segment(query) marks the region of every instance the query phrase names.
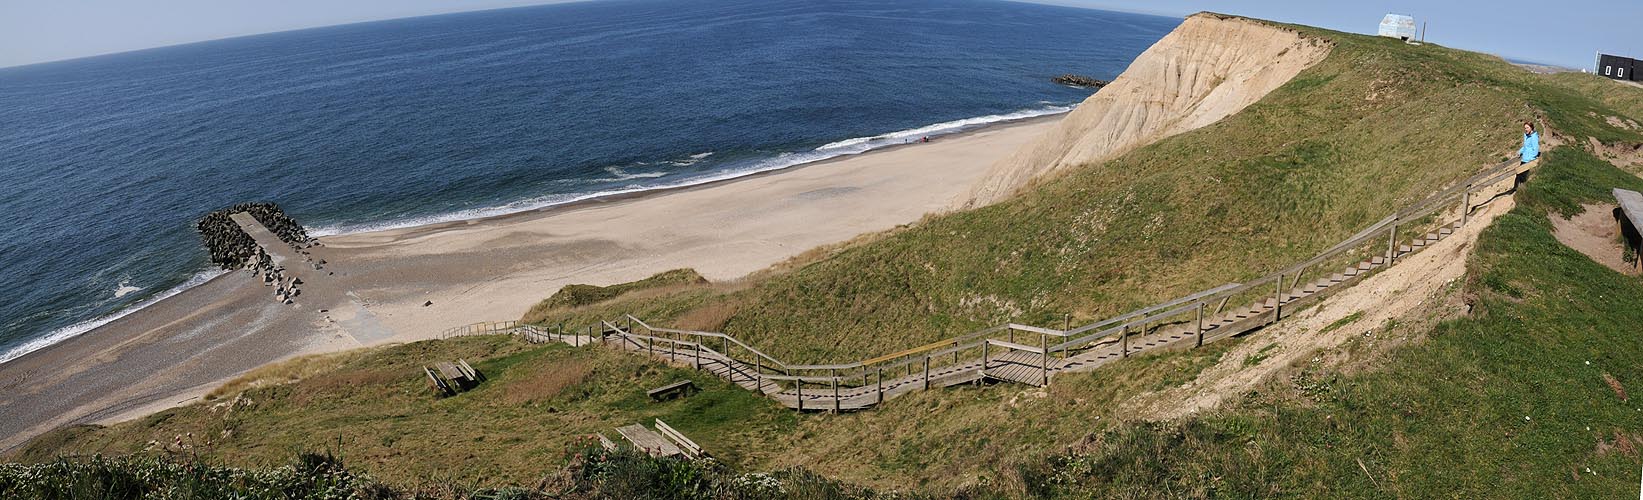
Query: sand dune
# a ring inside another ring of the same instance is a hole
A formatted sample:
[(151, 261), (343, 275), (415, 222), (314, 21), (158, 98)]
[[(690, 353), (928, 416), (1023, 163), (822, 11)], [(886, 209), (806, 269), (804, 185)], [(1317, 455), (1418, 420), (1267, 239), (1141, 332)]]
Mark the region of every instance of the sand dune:
[(982, 206), (1004, 199), (1033, 179), (1068, 167), (1108, 160), (1157, 140), (1208, 125), (1244, 109), (1328, 55), (1330, 45), (1322, 40), (1303, 37), (1296, 32), (1240, 18), (1201, 13), (1192, 16), (1142, 54), (1112, 83), (1086, 100), (1049, 133), (998, 162), (966, 197), (957, 201), (960, 206)]

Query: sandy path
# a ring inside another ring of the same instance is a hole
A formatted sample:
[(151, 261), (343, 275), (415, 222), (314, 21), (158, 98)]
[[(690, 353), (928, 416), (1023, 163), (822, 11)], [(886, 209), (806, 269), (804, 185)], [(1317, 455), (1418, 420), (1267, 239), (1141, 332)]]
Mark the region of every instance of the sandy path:
[[(1465, 314), (1464, 305), (1444, 300), (1453, 291), (1449, 286), (1465, 275), (1467, 258), (1481, 231), (1516, 205), (1514, 198), (1504, 195), (1475, 210), (1469, 222), (1452, 235), (1331, 296), (1294, 316), (1251, 334), (1193, 380), (1181, 386), (1137, 398), (1125, 404), (1126, 414), (1148, 419), (1172, 419), (1211, 408), (1256, 389), (1275, 374), (1326, 351), (1340, 347), (1350, 339), (1369, 335), (1392, 319), (1409, 322), (1415, 314), (1436, 317)], [(1360, 316), (1325, 332), (1326, 328), (1355, 314)], [(1444, 220), (1453, 220), (1454, 213), (1443, 215)]]
[(481, 321), (517, 319), (533, 304), (569, 283), (608, 284), (639, 279), (670, 268), (693, 267), (712, 280), (730, 280), (778, 263), (814, 247), (905, 224), (950, 206), (997, 160), (1051, 128), (1060, 117), (1046, 117), (938, 139), (700, 187), (478, 220), (324, 238), (325, 246), (311, 249), (314, 260), (327, 260), (324, 272), (305, 272), (302, 293), (293, 305), (277, 303), (261, 281), (245, 271), (228, 274), (75, 338), (0, 365), (0, 450), (9, 449), (38, 434), (67, 423), (119, 421), (182, 403), (249, 369), (298, 355), (428, 338), (444, 329)]

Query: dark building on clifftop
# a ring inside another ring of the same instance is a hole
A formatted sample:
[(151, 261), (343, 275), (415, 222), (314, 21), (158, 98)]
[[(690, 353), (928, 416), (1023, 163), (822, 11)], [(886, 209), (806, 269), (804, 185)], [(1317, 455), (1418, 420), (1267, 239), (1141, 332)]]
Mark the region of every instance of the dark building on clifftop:
[(1643, 70), (1643, 62), (1636, 59), (1599, 53), (1598, 58), (1598, 64), (1594, 71), (1599, 75), (1613, 79), (1631, 81), (1643, 81), (1637, 74), (1637, 70)]

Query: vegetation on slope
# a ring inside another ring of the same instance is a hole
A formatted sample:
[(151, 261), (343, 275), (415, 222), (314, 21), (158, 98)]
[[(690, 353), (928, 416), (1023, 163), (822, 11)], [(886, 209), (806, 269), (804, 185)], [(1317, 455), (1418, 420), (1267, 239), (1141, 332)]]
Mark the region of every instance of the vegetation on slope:
[[(168, 453), (174, 437), (194, 433), (187, 452), (234, 465), (275, 465), (302, 449), (336, 448), (364, 471), (391, 481), (449, 480), (529, 485), (562, 465), (579, 436), (661, 416), (740, 470), (789, 470), (794, 466), (874, 488), (982, 496), (1407, 496), (1452, 491), (1461, 496), (1610, 496), (1630, 490), (1643, 439), (1633, 433), (1643, 417), (1623, 393), (1641, 377), (1628, 327), (1643, 317), (1640, 286), (1564, 247), (1549, 235), (1545, 213), (1569, 214), (1616, 186), (1640, 187), (1638, 180), (1568, 147), (1556, 150), (1519, 194), (1519, 207), (1492, 226), (1477, 246), (1465, 288), (1475, 314), (1419, 334), (1425, 341), (1395, 349), (1374, 367), (1299, 366), (1264, 389), (1209, 414), (1159, 424), (1133, 420), (1120, 405), (1135, 395), (1180, 385), (1220, 358), (1230, 343), (1116, 363), (1093, 373), (1062, 376), (1045, 390), (1010, 385), (914, 393), (868, 413), (800, 416), (709, 377), (593, 348), (534, 346), (495, 336), (435, 341), (291, 363), (219, 391), (214, 400), (108, 428), (70, 428), (34, 441), (20, 459), (48, 462), (61, 453)], [(1115, 160), (1046, 181), (1031, 193), (993, 207), (929, 219), (909, 228), (819, 252), (737, 287), (679, 284), (548, 311), (541, 320), (579, 323), (624, 313), (717, 325), (786, 356), (819, 358), (876, 353), (1007, 318), (1056, 326), (1064, 310), (1086, 319), (1266, 271), (1302, 258), (1517, 147), (1514, 122), (1541, 113), (1559, 132), (1594, 131), (1621, 142), (1643, 142), (1635, 132), (1611, 127), (1603, 117), (1641, 113), (1613, 108), (1626, 95), (1589, 97), (1560, 79), (1527, 75), (1492, 57), (1314, 30), (1338, 43), (1330, 58), (1239, 115)], [(737, 496), (714, 487), (754, 476), (629, 456), (620, 468), (579, 476), (587, 491), (644, 492), (686, 480), (700, 496)], [(465, 356), (493, 379), (474, 391), (446, 399), (433, 398), (417, 368), (425, 362)], [(707, 391), (663, 405), (644, 402), (642, 390), (686, 376)], [(871, 493), (819, 480), (818, 492)]]
[(1415, 47), (1393, 40), (1296, 27), (1337, 44), (1329, 57), (1244, 111), (1215, 124), (1165, 140), (1112, 161), (1048, 179), (1014, 199), (980, 209), (932, 217), (910, 227), (838, 249), (727, 291), (701, 287), (671, 296), (632, 297), (535, 319), (580, 323), (632, 313), (654, 324), (717, 327), (788, 361), (836, 362), (894, 351), (1007, 321), (1059, 327), (1068, 314), (1073, 325), (1224, 283), (1255, 277), (1313, 255), (1395, 210), (1504, 157), (1517, 149), (1519, 122), (1542, 116), (1560, 132), (1643, 143), (1638, 131), (1611, 127), (1602, 116), (1617, 114), (1602, 101), (1489, 56), (1430, 45)]
[[(791, 431), (798, 416), (703, 372), (668, 367), (595, 347), (573, 348), (560, 344), (533, 345), (502, 335), (425, 342), (298, 360), (259, 371), (220, 390), (207, 402), (172, 409), (112, 427), (74, 426), (36, 439), (16, 454), (22, 461), (47, 462), (60, 455), (181, 454), (240, 467), (274, 466), (306, 450), (335, 450), (357, 468), (394, 484), (416, 484), (429, 480), (478, 485), (530, 485), (564, 462), (563, 452), (579, 439), (620, 426), (662, 418), (730, 462), (748, 462), (760, 450), (751, 442)], [(437, 396), (421, 369), (424, 364), (464, 358), (489, 379), (473, 390), (446, 398)], [(644, 390), (682, 379), (691, 379), (704, 390), (688, 398), (661, 404), (650, 403)]]
[(1643, 412), (1626, 391), (1643, 380), (1643, 345), (1635, 341), (1635, 325), (1643, 321), (1643, 283), (1604, 267), (1555, 240), (1547, 214), (1576, 214), (1581, 204), (1607, 200), (1612, 186), (1643, 190), (1643, 181), (1574, 148), (1557, 149), (1518, 193), (1518, 207), (1487, 229), (1476, 246), (1466, 287), (1474, 308), (1472, 316), (1438, 325), (1422, 344), (1399, 349), (1375, 370), (1361, 373), (1318, 373), (1306, 380), (1329, 382), (1322, 385), (1282, 380), (1236, 405), (1176, 422), (1132, 425), (1103, 434), (1093, 444), (1023, 468), (1035, 495), (1053, 497), (1091, 494), (1146, 497), (1233, 495), (1343, 497), (1423, 496), (1435, 492), (1466, 498), (1611, 498), (1635, 493), (1643, 445)]
[(553, 295), (534, 306), (526, 313), (526, 318), (539, 318), (557, 310), (564, 310), (610, 300), (621, 295), (633, 292), (660, 288), (707, 284), (707, 280), (693, 269), (676, 269), (663, 272), (638, 281), (606, 286), (579, 284), (566, 285)]

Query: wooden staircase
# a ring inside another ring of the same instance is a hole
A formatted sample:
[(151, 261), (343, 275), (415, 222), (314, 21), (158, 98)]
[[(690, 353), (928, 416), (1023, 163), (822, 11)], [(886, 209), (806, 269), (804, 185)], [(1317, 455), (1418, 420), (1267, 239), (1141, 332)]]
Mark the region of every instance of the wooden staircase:
[[(1044, 386), (1057, 374), (1087, 371), (1135, 354), (1189, 348), (1255, 330), (1275, 322), (1305, 306), (1455, 234), (1468, 219), (1473, 192), (1503, 192), (1499, 187), (1528, 168), (1511, 161), (1493, 168), (1380, 221), (1312, 259), (1244, 284), (1231, 283), (1066, 331), (1013, 324), (995, 326), (928, 345), (859, 362), (841, 364), (801, 365), (784, 363), (726, 334), (651, 327), (633, 316), (586, 330), (587, 335), (568, 334), (562, 327), (556, 332), (524, 324), (500, 331), (494, 324), (451, 330), (457, 334), (513, 332), (531, 341), (559, 341), (576, 345), (599, 344), (701, 370), (748, 390), (760, 393), (791, 409), (822, 411), (850, 411), (870, 408), (884, 401), (917, 390), (988, 381)], [(1461, 202), (1460, 219), (1400, 242), (1399, 221), (1421, 219), (1454, 198)], [(1384, 249), (1336, 271), (1297, 284), (1295, 278), (1329, 262), (1339, 262), (1347, 252), (1367, 245)], [(1038, 346), (1018, 343), (1018, 335), (1037, 336)], [(1226, 307), (1239, 297), (1244, 306)]]

